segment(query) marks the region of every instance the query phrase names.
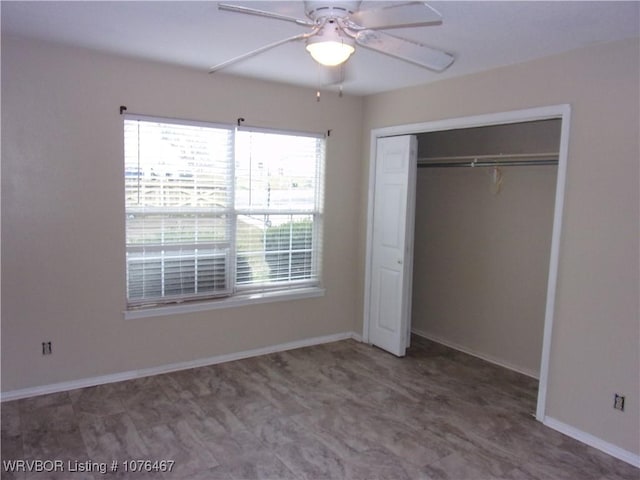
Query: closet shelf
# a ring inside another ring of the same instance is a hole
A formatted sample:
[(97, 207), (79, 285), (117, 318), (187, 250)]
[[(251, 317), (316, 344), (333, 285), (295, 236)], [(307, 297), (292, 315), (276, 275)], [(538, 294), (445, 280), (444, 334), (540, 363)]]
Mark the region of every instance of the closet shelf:
[(431, 157), (418, 158), (418, 168), (425, 168), (462, 167), (484, 167), (509, 166), (557, 165), (559, 154), (555, 152), (547, 153), (525, 154), (507, 154), (487, 155), (465, 156)]

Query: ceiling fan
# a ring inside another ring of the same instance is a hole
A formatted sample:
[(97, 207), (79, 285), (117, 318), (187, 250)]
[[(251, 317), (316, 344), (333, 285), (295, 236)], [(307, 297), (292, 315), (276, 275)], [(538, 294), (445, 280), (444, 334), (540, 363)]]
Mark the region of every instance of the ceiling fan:
[[(304, 40), (306, 44), (306, 49), (317, 62), (328, 67), (336, 67), (344, 64), (354, 52), (356, 45), (438, 72), (443, 71), (453, 63), (454, 57), (450, 54), (413, 41), (401, 38), (382, 31), (396, 28), (438, 25), (442, 23), (442, 16), (434, 9), (423, 2), (406, 2), (369, 10), (359, 10), (361, 1), (324, 0), (324, 1), (304, 1), (306, 19), (301, 19), (273, 12), (224, 3), (218, 4), (219, 9), (232, 12), (253, 15), (290, 22), (310, 29), (308, 31), (269, 44), (211, 67), (208, 73), (213, 73), (231, 65), (255, 56), (266, 51), (289, 42)], [(339, 75), (332, 83), (341, 83), (344, 79), (344, 69), (329, 68)]]

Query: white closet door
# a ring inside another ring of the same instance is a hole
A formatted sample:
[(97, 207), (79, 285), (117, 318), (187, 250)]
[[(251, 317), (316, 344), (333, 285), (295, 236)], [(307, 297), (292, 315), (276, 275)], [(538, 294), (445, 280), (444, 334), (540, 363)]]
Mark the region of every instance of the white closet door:
[(377, 144), (372, 242), (371, 275), (369, 302), (369, 341), (397, 356), (404, 356), (406, 349), (409, 345), (411, 309), (411, 287), (412, 275), (416, 169), (417, 165), (417, 139), (414, 135), (380, 138)]

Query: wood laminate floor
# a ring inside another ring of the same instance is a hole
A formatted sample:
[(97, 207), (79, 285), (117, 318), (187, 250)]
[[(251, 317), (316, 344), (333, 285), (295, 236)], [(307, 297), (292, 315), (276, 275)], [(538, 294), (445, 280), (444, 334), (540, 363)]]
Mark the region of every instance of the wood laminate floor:
[[(375, 348), (349, 340), (157, 376), (2, 403), (2, 460), (60, 460), (65, 472), (35, 473), (2, 471), (2, 479), (54, 478), (75, 480), (112, 478), (205, 480), (226, 479), (414, 479), (615, 480), (640, 478), (640, 470), (543, 426), (532, 417), (536, 403), (537, 381), (417, 337), (406, 358), (399, 359)], [(154, 464), (131, 464), (130, 460), (175, 461), (171, 472), (124, 472), (125, 461), (131, 470), (138, 465), (154, 468)], [(109, 466), (107, 474), (99, 472), (101, 462)], [(117, 471), (111, 471), (114, 460), (118, 465)]]

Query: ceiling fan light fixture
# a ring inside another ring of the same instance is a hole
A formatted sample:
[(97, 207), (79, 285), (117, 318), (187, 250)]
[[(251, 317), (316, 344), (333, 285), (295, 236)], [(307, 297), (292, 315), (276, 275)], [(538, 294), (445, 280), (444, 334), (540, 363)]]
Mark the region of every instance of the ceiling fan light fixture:
[(323, 31), (317, 35), (308, 39), (306, 49), (311, 55), (314, 60), (319, 63), (326, 66), (336, 66), (343, 63), (355, 52), (354, 41), (350, 38), (341, 35), (337, 29), (331, 29)]

